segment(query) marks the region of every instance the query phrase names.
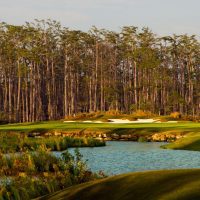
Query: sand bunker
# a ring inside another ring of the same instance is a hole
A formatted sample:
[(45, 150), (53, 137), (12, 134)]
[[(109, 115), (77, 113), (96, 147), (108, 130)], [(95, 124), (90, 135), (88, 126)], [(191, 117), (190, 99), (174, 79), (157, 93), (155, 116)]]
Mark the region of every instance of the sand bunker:
[(101, 121), (94, 121), (94, 123), (104, 123)]
[[(137, 119), (136, 121), (132, 121), (127, 119), (109, 119), (109, 122), (95, 121), (86, 120), (88, 121), (82, 121), (80, 122), (87, 123), (104, 123), (119, 124), (124, 124), (137, 123), (135, 124), (140, 123), (178, 123), (178, 121), (174, 121), (162, 122), (158, 120), (152, 119)], [(69, 123), (76, 122), (78, 121), (64, 121), (64, 123)]]
[(153, 123), (157, 122), (157, 120), (151, 119), (138, 119), (135, 121), (131, 121), (127, 119), (109, 119), (110, 123), (117, 123), (121, 124), (128, 123)]
[(91, 121), (87, 120), (89, 121), (83, 121), (83, 123), (104, 123), (101, 121)]

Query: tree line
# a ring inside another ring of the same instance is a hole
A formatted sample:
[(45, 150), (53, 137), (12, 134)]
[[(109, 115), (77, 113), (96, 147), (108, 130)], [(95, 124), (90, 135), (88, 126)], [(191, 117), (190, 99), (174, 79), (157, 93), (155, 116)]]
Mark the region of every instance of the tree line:
[(177, 111), (186, 115), (200, 115), (200, 43), (196, 36), (182, 35), (165, 36), (161, 37), (157, 36), (148, 28), (144, 28), (140, 29), (133, 26), (124, 27), (118, 32), (93, 27), (87, 32), (72, 30), (61, 26), (58, 22), (50, 20), (35, 20), (34, 22), (19, 26), (10, 25), (5, 23), (0, 23), (0, 116), (10, 121), (24, 122), (28, 122), (59, 119), (68, 116), (75, 115), (81, 112), (90, 112), (114, 110), (129, 113), (139, 110), (150, 111), (156, 114), (165, 115)]

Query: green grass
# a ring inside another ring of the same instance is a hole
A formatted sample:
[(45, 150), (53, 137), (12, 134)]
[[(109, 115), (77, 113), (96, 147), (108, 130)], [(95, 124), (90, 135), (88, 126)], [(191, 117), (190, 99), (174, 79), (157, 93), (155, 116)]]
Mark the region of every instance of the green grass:
[(195, 200), (200, 199), (200, 169), (192, 170), (186, 170), (159, 171), (133, 173), (112, 177), (105, 179), (87, 183), (79, 185), (69, 188), (48, 196), (44, 197), (40, 199), (57, 200), (78, 200), (80, 199), (87, 200), (134, 200)]
[(186, 137), (185, 137), (167, 145), (162, 146), (162, 148), (168, 149), (181, 150), (187, 150), (200, 151), (200, 133), (195, 133), (193, 132), (188, 134), (187, 133)]
[(187, 137), (176, 142), (162, 148), (179, 149), (196, 150), (200, 151), (200, 123), (189, 122), (169, 123), (134, 124), (121, 124), (99, 123), (83, 123), (79, 122), (65, 123), (61, 121), (48, 121), (50, 122), (45, 122), (14, 124), (0, 125), (0, 132), (19, 132), (23, 133), (38, 132), (42, 133), (56, 131), (77, 132), (81, 132), (81, 131), (89, 133), (92, 132), (108, 132), (120, 134), (137, 134), (146, 135), (156, 133), (161, 133), (169, 131), (174, 131), (175, 134), (183, 133), (187, 134)]
[(55, 130), (68, 131), (74, 131), (87, 130), (96, 131), (123, 130), (133, 129), (138, 130), (146, 130), (155, 131), (178, 130), (191, 131), (196, 132), (200, 130), (200, 123), (187, 122), (173, 123), (165, 123), (159, 124), (161, 123), (143, 124), (117, 124), (103, 123), (99, 124), (91, 123), (83, 123), (79, 122), (71, 123), (64, 123), (61, 121), (50, 121), (48, 122), (26, 123), (10, 124), (4, 125), (0, 125), (0, 132), (6, 132), (10, 131), (17, 132), (23, 132), (27, 133), (32, 132), (46, 132)]

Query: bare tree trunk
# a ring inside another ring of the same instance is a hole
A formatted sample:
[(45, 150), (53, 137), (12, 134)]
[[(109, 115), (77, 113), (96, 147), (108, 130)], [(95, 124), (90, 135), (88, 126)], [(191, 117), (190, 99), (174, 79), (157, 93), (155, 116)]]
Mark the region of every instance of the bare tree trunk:
[(137, 110), (138, 101), (137, 92), (137, 64), (134, 60), (134, 100), (136, 107)]
[(17, 100), (17, 108), (16, 113), (17, 111), (16, 116), (17, 121), (20, 121), (20, 101), (21, 87), (21, 76), (20, 63), (19, 58), (17, 62), (18, 70), (18, 85)]
[(9, 122), (13, 121), (12, 120), (12, 96), (11, 83), (11, 77), (9, 77), (8, 82), (9, 80), (8, 84), (10, 85), (8, 85), (9, 99), (8, 98), (9, 106)]

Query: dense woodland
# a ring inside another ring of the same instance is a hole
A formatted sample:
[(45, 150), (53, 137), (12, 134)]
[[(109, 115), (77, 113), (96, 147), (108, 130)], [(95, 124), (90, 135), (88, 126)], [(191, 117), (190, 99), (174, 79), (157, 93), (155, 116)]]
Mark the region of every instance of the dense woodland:
[(178, 35), (159, 37), (147, 28), (139, 29), (133, 26), (127, 27), (123, 27), (120, 32), (115, 32), (94, 27), (87, 32), (72, 30), (62, 27), (58, 22), (54, 21), (35, 20), (33, 23), (27, 23), (22, 26), (15, 26), (4, 23), (0, 23), (0, 113), (1, 117), (10, 121), (16, 121), (21, 122), (58, 119), (82, 112), (89, 112), (115, 110), (129, 113), (139, 110), (150, 111), (157, 114), (165, 115), (175, 111), (188, 115), (200, 115), (200, 43), (196, 36)]

